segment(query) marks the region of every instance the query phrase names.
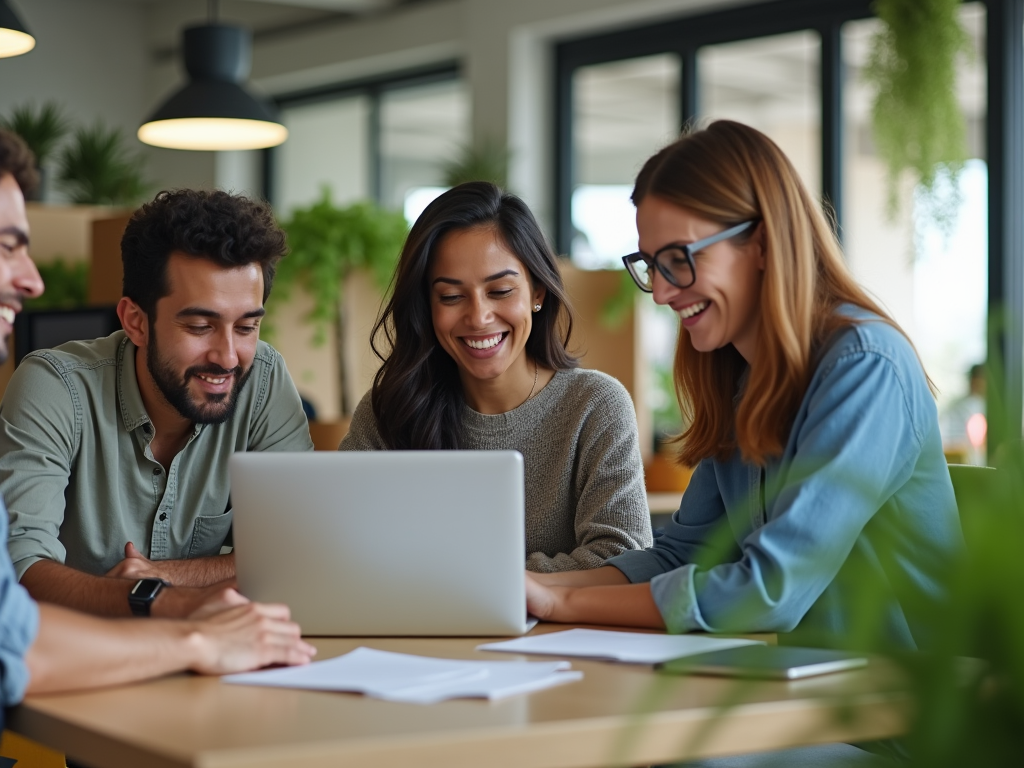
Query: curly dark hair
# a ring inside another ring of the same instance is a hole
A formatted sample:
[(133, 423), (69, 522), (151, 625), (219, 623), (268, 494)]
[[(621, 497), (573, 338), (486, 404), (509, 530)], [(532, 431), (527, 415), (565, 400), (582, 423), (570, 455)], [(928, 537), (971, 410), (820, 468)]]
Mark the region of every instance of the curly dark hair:
[(0, 129), (0, 177), (10, 173), (26, 197), (37, 189), (39, 182), (39, 175), (36, 169), (35, 156), (21, 137), (7, 129)]
[(226, 268), (238, 267), (258, 262), (262, 269), (264, 281), (263, 302), (269, 297), (278, 261), (286, 252), (286, 237), (276, 222), (269, 204), (221, 191), (201, 191), (185, 189), (159, 192), (154, 200), (138, 209), (130, 219), (121, 242), (123, 269), (123, 294), (139, 305), (151, 320), (155, 319), (157, 301), (170, 293), (166, 275), (166, 265), (172, 253), (177, 252), (208, 259)]

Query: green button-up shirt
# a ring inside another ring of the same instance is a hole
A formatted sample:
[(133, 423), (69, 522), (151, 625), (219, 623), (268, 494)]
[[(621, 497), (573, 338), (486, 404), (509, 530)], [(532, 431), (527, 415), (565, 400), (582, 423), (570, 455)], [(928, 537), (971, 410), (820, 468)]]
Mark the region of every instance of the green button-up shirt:
[(136, 347), (121, 330), (105, 338), (67, 344), (27, 355), (13, 376), (0, 404), (0, 496), (6, 503), (10, 518), (8, 547), (18, 578), (34, 563), (45, 558), (100, 576), (122, 560), (125, 542), (132, 541), (146, 557), (158, 560), (218, 555), (232, 524), (227, 460), (236, 451), (312, 451), (308, 427), (297, 391), (278, 352), (262, 341), (258, 346), (251, 375), (239, 394), (235, 413), (221, 425), (198, 424), (166, 472), (149, 448), (155, 433), (138, 388), (135, 365)]

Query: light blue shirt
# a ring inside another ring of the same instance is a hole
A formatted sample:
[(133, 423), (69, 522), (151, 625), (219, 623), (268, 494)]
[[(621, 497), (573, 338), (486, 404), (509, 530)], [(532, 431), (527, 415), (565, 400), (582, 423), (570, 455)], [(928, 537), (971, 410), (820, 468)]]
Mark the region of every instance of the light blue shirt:
[[(956, 504), (940, 438), (936, 406), (913, 348), (901, 333), (862, 310), (846, 307), (843, 312), (862, 321), (836, 333), (821, 355), (781, 456), (771, 459), (764, 468), (744, 462), (737, 451), (729, 461), (701, 460), (672, 520), (650, 549), (626, 552), (608, 561), (634, 582), (650, 581), (652, 595), (670, 631), (798, 632), (805, 641), (840, 643), (859, 627), (854, 627), (854, 593), (868, 582), (877, 590), (873, 613), (891, 643), (911, 649), (928, 643), (914, 609), (942, 595), (937, 574), (964, 547)], [(694, 564), (708, 553), (710, 538), (727, 520), (733, 551), (703, 569)]]
[[(28, 670), (24, 660), (25, 654), (34, 641), (38, 630), (38, 609), (26, 591), (18, 582), (6, 547), (0, 546), (0, 706), (10, 706), (19, 702), (22, 698), (29, 679)], [(8, 513), (0, 500), (0, 541), (6, 540)]]

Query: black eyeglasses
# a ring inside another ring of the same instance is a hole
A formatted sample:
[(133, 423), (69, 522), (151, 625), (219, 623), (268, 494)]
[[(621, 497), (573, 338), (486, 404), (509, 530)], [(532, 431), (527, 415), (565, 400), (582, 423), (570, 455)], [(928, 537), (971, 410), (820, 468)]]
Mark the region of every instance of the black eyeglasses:
[(669, 283), (678, 288), (687, 288), (693, 285), (696, 279), (696, 271), (693, 256), (700, 251), (716, 243), (731, 238), (748, 230), (756, 224), (757, 220), (750, 220), (729, 228), (710, 237), (687, 244), (672, 243), (660, 249), (652, 256), (642, 252), (638, 252), (622, 257), (622, 261), (637, 285), (643, 291), (652, 293), (655, 268)]

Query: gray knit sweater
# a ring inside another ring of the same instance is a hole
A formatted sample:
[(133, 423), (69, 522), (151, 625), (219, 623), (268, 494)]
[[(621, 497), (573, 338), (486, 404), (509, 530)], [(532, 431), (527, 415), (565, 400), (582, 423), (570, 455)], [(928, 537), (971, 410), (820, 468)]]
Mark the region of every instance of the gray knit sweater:
[[(652, 537), (633, 404), (624, 387), (616, 379), (589, 369), (560, 370), (537, 395), (510, 412), (486, 416), (466, 407), (463, 413), (465, 448), (480, 450), (517, 450), (523, 455), (525, 467), (525, 510), (526, 566), (531, 571), (548, 572), (595, 568), (622, 551), (652, 546)], [(384, 450), (367, 393), (356, 408), (349, 431), (339, 450)]]

